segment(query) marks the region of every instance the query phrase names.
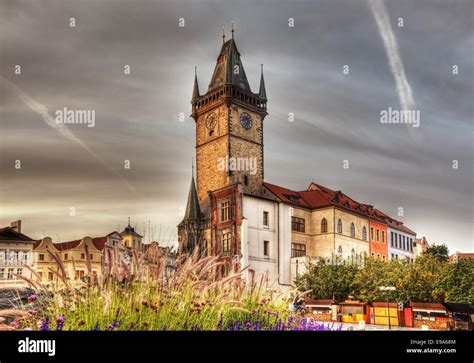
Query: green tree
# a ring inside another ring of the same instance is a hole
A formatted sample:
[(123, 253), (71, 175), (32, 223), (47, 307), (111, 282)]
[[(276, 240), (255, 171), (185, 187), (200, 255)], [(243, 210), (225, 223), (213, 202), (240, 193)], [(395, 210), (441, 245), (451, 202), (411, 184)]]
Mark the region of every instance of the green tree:
[(399, 282), (400, 294), (400, 300), (406, 302), (410, 301), (423, 302), (442, 302), (443, 300), (439, 298), (434, 299), (434, 291), (438, 276), (444, 263), (430, 254), (424, 254), (417, 258), (414, 263), (409, 265), (405, 274)]
[(467, 303), (474, 303), (474, 260), (461, 258), (457, 263), (445, 263), (440, 270), (437, 277), (433, 293), (433, 297), (437, 300), (440, 300), (448, 302)]
[(380, 291), (380, 286), (389, 286), (390, 284), (386, 278), (388, 276), (387, 271), (387, 263), (371, 258), (367, 258), (362, 269), (358, 270), (351, 285), (353, 295), (359, 299), (366, 302), (381, 301), (385, 300), (384, 292)]
[(430, 246), (425, 250), (424, 254), (430, 255), (436, 258), (440, 261), (447, 261), (449, 257), (449, 252), (448, 248), (446, 244), (444, 244), (438, 245), (434, 244)]
[(335, 263), (328, 263), (321, 259), (321, 260), (316, 263), (308, 264), (306, 273), (300, 276), (295, 279), (295, 284), (300, 291), (310, 291), (309, 296), (314, 299), (334, 299), (337, 301), (343, 301), (348, 297), (351, 291), (351, 285), (354, 279), (355, 274), (357, 271), (357, 267), (350, 264), (343, 264), (338, 261)]

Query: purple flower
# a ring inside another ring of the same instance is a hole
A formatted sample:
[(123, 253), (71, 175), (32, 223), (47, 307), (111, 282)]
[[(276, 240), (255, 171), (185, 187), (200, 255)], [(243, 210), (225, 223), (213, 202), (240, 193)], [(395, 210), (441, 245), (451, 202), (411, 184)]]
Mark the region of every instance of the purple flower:
[(32, 331), (33, 329), (29, 327), (27, 327), (22, 330), (26, 331)]
[(100, 331), (100, 326), (98, 321), (97, 323), (93, 329), (93, 331)]
[(60, 331), (62, 330), (64, 326), (64, 322), (65, 320), (64, 316), (61, 315), (56, 318), (57, 325), (56, 326), (56, 330)]
[(37, 296), (34, 294), (28, 296), (28, 300), (29, 302), (33, 302), (37, 300)]
[(41, 323), (39, 327), (40, 330), (43, 331), (50, 331), (49, 325), (50, 323), (49, 317), (47, 315), (46, 317)]

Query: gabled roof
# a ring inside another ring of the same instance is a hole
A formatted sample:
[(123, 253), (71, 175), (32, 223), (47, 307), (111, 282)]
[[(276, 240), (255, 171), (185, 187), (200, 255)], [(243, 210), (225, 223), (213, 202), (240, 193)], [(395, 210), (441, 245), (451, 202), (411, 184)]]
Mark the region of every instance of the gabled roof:
[[(243, 66), (236, 44), (233, 38), (231, 38), (222, 45), (208, 90), (210, 91), (224, 85), (230, 84), (240, 88), (242, 90), (249, 92), (251, 91)], [(234, 72), (237, 68), (238, 72)]]
[(115, 233), (118, 237), (122, 238), (122, 237), (119, 232), (115, 231), (112, 232), (106, 235), (106, 237), (109, 237), (114, 235)]
[(3, 227), (5, 228), (0, 228), (0, 241), (24, 242), (35, 243), (36, 241), (22, 233), (18, 232), (12, 228), (10, 227)]
[(376, 219), (381, 222), (386, 224), (391, 227), (409, 234), (416, 235), (415, 232), (403, 225), (403, 223), (396, 220), (374, 207), (370, 205), (358, 202), (353, 199), (341, 191), (336, 191), (316, 183), (312, 182), (305, 191), (295, 191), (273, 184), (265, 182), (264, 187), (277, 197), (281, 201), (292, 205), (304, 208), (313, 209), (321, 208), (329, 206), (333, 206), (344, 209), (368, 218)]

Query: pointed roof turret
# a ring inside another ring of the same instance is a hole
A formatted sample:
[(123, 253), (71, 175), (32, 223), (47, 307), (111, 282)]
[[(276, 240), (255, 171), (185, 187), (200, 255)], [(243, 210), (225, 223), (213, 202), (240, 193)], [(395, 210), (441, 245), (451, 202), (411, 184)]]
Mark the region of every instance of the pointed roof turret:
[(200, 96), (199, 91), (199, 89), (197, 77), (197, 67), (195, 67), (195, 76), (193, 89), (192, 98), (192, 102), (196, 101)]
[(265, 84), (264, 80), (263, 69), (263, 64), (261, 64), (261, 77), (259, 91), (259, 97), (263, 100), (267, 100)]
[(200, 209), (198, 195), (197, 196), (197, 191), (194, 179), (194, 176), (192, 176), (191, 182), (188, 194), (188, 198), (184, 218), (183, 220), (196, 219), (194, 220), (202, 219), (202, 214)]
[(232, 38), (224, 42), (220, 51), (208, 91), (212, 90), (224, 85), (229, 84), (236, 86), (243, 90), (251, 92), (250, 88), (236, 44), (234, 38), (233, 24), (232, 26)]

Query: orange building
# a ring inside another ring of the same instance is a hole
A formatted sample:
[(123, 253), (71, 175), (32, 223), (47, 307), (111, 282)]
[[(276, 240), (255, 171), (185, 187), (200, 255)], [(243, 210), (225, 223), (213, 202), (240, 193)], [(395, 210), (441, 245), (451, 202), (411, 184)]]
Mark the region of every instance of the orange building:
[[(387, 261), (388, 259), (388, 254), (387, 231), (387, 225), (380, 220), (371, 218), (369, 221), (369, 231), (370, 251), (370, 255), (375, 258), (380, 260)], [(374, 216), (379, 211), (374, 211)]]

